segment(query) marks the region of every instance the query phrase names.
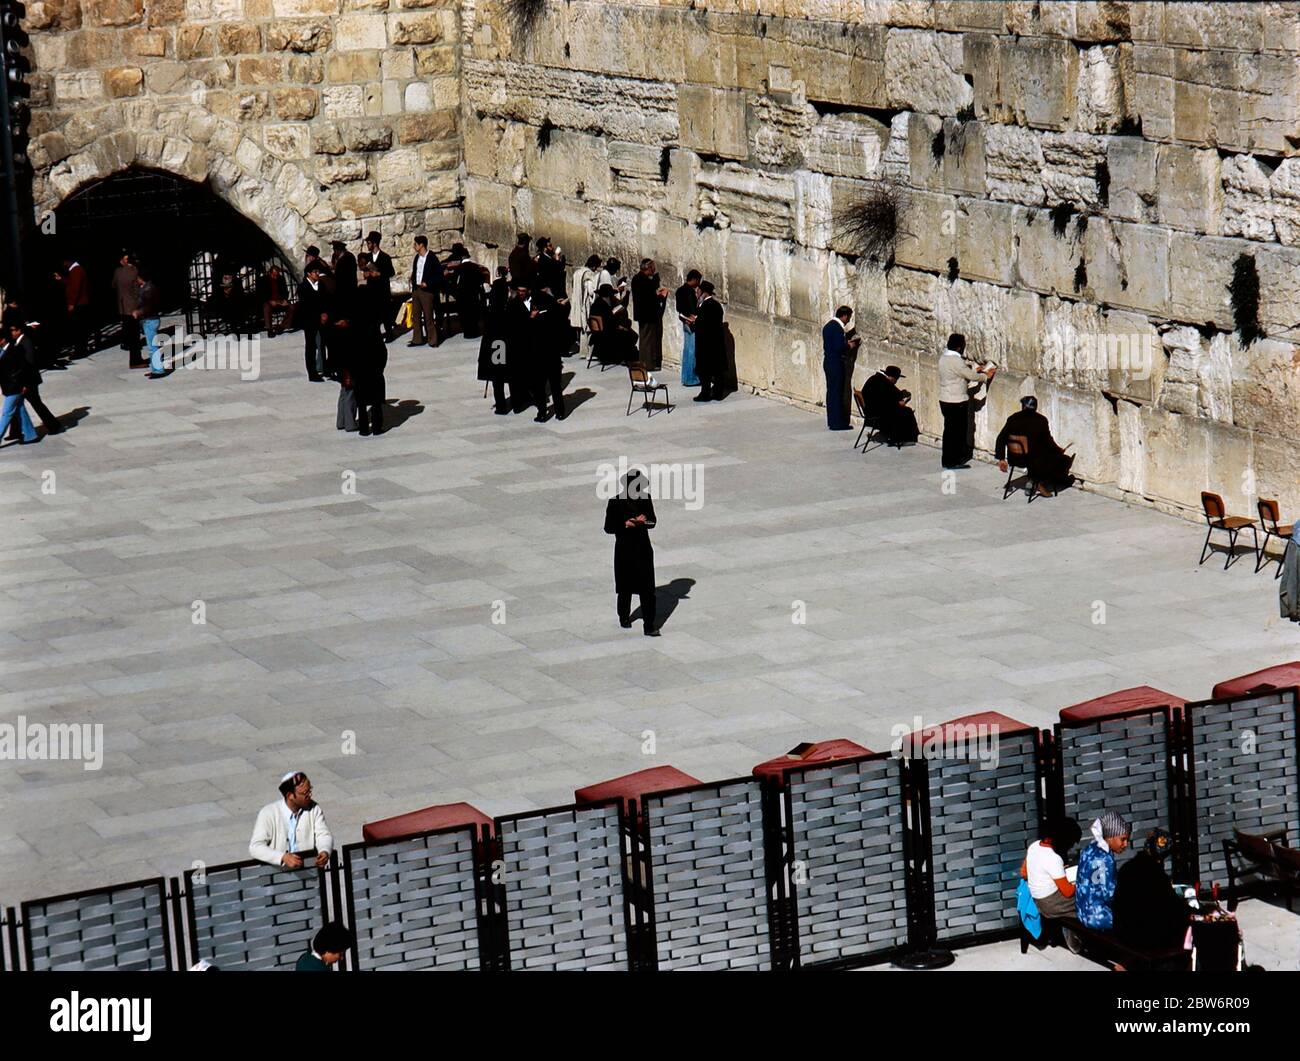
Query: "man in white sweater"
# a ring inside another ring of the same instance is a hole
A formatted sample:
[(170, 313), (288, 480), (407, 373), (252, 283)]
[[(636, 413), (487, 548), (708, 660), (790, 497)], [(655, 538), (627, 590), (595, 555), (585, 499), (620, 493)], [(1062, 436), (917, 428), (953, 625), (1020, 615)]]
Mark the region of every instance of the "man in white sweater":
[(941, 464), (946, 469), (962, 468), (967, 466), (973, 454), (970, 437), (969, 405), (972, 392), (982, 385), (991, 382), (997, 370), (991, 365), (981, 368), (972, 367), (965, 360), (966, 337), (958, 333), (952, 333), (938, 363), (938, 394), (943, 420)]
[(313, 801), (310, 779), (299, 770), (285, 774), (278, 787), (282, 798), (263, 807), (258, 814), (249, 846), (250, 856), (271, 865), (294, 869), (300, 868), (304, 863), (298, 852), (316, 851), (315, 865), (320, 868), (328, 864), (332, 849), (332, 837), (320, 806)]

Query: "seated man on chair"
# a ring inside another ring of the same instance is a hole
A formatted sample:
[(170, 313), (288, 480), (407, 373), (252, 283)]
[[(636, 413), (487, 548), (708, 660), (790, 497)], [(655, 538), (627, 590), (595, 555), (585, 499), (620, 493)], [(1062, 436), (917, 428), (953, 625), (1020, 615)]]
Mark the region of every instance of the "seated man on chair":
[(898, 387), (897, 380), (904, 378), (899, 368), (891, 365), (871, 376), (862, 387), (863, 405), (867, 419), (875, 422), (886, 444), (897, 446), (916, 443), (919, 434), (915, 414), (908, 405), (911, 395)]
[(1000, 471), (1007, 472), (1007, 440), (1013, 436), (1022, 436), (1028, 441), (1027, 470), (1040, 495), (1051, 496), (1057, 490), (1069, 486), (1072, 481), (1071, 470), (1074, 457), (1068, 454), (1053, 440), (1047, 418), (1037, 412), (1037, 399), (1031, 395), (1020, 398), (1022, 409), (1009, 417), (996, 440), (995, 455)]

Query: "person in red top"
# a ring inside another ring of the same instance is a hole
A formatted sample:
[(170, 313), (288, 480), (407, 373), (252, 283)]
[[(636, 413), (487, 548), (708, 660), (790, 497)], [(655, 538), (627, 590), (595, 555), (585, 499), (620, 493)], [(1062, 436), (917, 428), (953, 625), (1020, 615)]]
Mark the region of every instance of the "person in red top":
[(72, 256), (64, 256), (62, 272), (55, 273), (55, 279), (61, 282), (64, 288), (64, 300), (66, 311), (66, 327), (75, 348), (76, 356), (83, 357), (88, 354), (88, 343), (90, 296), (86, 270)]

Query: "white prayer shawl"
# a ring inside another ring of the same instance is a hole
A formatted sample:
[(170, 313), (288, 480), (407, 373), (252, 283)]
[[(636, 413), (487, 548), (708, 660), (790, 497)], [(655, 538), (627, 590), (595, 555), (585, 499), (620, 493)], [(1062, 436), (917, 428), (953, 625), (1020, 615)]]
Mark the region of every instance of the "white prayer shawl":
[(593, 276), (592, 271), (585, 266), (575, 268), (570, 284), (569, 296), (570, 310), (569, 324), (575, 328), (582, 329), (587, 326), (589, 304), (585, 299), (585, 294), (589, 281)]

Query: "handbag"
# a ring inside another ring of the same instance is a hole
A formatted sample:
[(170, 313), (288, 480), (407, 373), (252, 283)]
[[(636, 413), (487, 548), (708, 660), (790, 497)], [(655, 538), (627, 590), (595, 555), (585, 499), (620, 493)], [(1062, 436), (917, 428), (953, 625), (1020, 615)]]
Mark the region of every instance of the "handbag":
[(414, 313), (413, 300), (409, 299), (400, 306), (395, 322), (399, 327), (406, 328), (411, 328), (413, 324)]

